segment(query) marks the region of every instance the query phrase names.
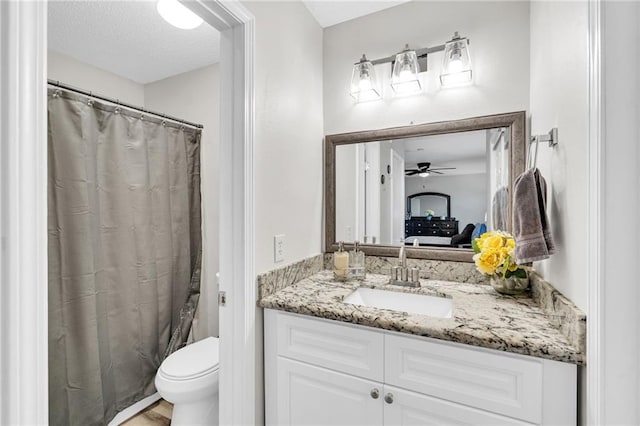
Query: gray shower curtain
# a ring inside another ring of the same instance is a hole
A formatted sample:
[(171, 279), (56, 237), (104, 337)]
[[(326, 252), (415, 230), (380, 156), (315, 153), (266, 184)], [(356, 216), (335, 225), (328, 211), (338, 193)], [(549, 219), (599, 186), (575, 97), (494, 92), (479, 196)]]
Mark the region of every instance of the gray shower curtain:
[(118, 412), (154, 392), (154, 376), (164, 356), (185, 340), (198, 299), (201, 237), (200, 194), (200, 131), (149, 117), (140, 118), (142, 113), (101, 103), (65, 90), (49, 89), (48, 108), (49, 127), (48, 134), (49, 175), (48, 186), (49, 288), (49, 373), (50, 425), (105, 425)]

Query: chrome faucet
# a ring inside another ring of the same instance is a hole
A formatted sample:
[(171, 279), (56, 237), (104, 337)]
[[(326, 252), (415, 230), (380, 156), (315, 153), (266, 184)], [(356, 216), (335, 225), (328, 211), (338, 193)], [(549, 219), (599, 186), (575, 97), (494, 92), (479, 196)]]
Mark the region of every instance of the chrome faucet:
[(420, 287), (419, 278), (419, 270), (417, 267), (409, 268), (407, 265), (407, 259), (404, 245), (401, 246), (399, 252), (399, 261), (398, 265), (391, 268), (390, 284), (411, 287)]

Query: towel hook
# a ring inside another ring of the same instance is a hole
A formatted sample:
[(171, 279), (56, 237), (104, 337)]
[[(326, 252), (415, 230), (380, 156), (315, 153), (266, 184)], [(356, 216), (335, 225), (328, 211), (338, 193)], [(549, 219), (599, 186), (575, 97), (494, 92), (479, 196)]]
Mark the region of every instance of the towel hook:
[[(537, 167), (537, 158), (539, 143), (542, 142), (547, 142), (549, 147), (555, 147), (558, 143), (558, 128), (554, 126), (547, 134), (541, 135), (531, 136), (530, 143), (528, 152), (529, 156), (527, 166), (531, 169)], [(533, 162), (531, 162), (531, 147), (535, 142), (535, 146), (536, 144), (535, 154), (533, 158)]]
[[(530, 143), (528, 153), (528, 169), (532, 169), (536, 167), (537, 165), (537, 160), (538, 150), (539, 144), (537, 144), (533, 137)], [(531, 149), (534, 144), (535, 142), (535, 157), (534, 155), (533, 160), (532, 162)]]
[(531, 136), (531, 143), (548, 142), (548, 147), (555, 147), (558, 143), (558, 128), (554, 126), (547, 134), (541, 135)]

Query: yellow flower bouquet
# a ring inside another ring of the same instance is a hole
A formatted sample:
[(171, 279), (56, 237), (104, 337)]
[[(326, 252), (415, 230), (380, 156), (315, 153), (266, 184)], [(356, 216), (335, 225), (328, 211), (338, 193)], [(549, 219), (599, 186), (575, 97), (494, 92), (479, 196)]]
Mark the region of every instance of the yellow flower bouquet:
[[(503, 293), (512, 294), (516, 294), (525, 290), (528, 285), (528, 274), (526, 268), (516, 262), (514, 254), (515, 244), (515, 240), (512, 235), (503, 231), (492, 231), (482, 234), (480, 237), (473, 240), (472, 245), (475, 254), (473, 258), (478, 271), (491, 277), (491, 283), (495, 289)], [(505, 287), (510, 287), (504, 291)]]

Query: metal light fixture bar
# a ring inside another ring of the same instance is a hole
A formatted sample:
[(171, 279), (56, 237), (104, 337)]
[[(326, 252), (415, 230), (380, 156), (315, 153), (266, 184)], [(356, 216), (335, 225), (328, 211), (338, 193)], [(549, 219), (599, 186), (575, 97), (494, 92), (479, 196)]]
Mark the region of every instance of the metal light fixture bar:
[[(417, 56), (420, 63), (421, 69), (422, 71), (426, 70), (426, 62), (425, 60), (424, 68), (421, 62), (426, 59), (427, 55), (435, 52), (444, 51), (445, 45), (444, 44), (433, 47), (424, 48), (415, 50)], [(397, 54), (392, 55), (384, 58), (369, 61), (374, 65), (377, 65), (385, 63), (394, 63)]]

